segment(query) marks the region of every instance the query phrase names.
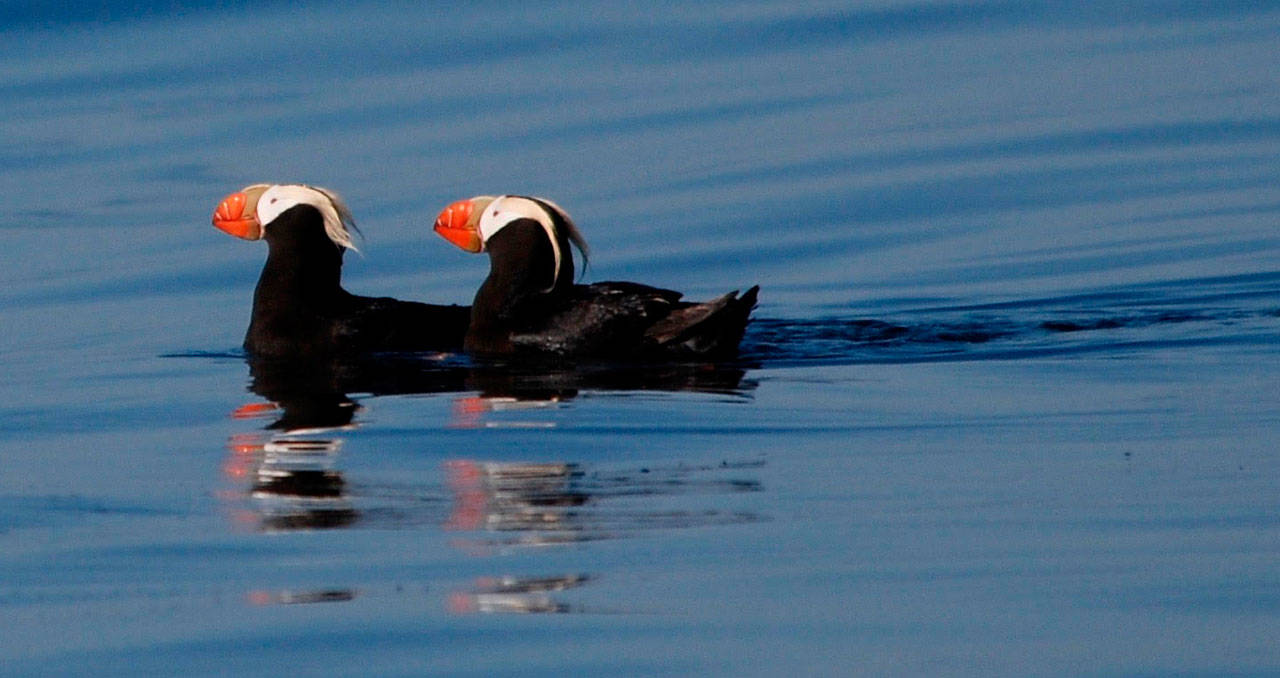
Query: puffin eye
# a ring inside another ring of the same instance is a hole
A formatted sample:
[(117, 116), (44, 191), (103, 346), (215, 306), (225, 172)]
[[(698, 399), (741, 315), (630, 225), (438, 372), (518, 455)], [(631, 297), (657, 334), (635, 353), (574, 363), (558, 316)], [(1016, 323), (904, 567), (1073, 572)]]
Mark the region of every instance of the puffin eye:
[(270, 201), (271, 204), (273, 204), (277, 202), (278, 200), (278, 198), (272, 198)]

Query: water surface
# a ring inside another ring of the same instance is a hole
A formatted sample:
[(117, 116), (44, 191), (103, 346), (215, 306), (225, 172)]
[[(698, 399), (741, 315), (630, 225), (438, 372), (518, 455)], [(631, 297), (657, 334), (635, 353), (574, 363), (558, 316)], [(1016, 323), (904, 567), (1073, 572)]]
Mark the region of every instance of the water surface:
[[(197, 12), (172, 4), (57, 9), (19, 2), (0, 10), (0, 303), (4, 399), (0, 418), (0, 655), (5, 675), (727, 675), (1272, 675), (1280, 673), (1280, 459), (1280, 169), (1280, 10), (1267, 3), (807, 3), (474, 3), (450, 10), (391, 3), (220, 3)], [(466, 304), (487, 268), (429, 234), (435, 211), (457, 198), (498, 191), (547, 195), (571, 210), (594, 248), (588, 280), (634, 279), (707, 297), (760, 282), (762, 301), (735, 365), (501, 370), (456, 356), (410, 356), (294, 376), (249, 363), (239, 351), (263, 249), (211, 230), (207, 217), (223, 194), (254, 181), (309, 181), (345, 195), (365, 235), (344, 276), (355, 293)]]

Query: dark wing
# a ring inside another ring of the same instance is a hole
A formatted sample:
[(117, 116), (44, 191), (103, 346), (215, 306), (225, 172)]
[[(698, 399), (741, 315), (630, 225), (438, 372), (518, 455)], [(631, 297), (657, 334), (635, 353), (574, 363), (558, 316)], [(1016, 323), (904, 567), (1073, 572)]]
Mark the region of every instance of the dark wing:
[(517, 349), (545, 353), (618, 359), (648, 360), (659, 359), (721, 359), (735, 355), (751, 310), (755, 305), (757, 289), (753, 287), (740, 297), (735, 291), (705, 303), (682, 302), (680, 292), (629, 282), (603, 282), (576, 286), (571, 294), (526, 330), (512, 333), (512, 343)]
[(731, 358), (736, 354), (751, 312), (756, 304), (758, 286), (753, 286), (740, 296), (734, 291), (707, 302), (682, 304), (665, 317), (648, 328), (645, 335), (663, 347), (663, 352), (673, 357)]
[(647, 328), (671, 313), (682, 295), (678, 292), (630, 282), (602, 282), (589, 285), (576, 285), (561, 299), (538, 316), (538, 320), (512, 332), (511, 340), (515, 350), (587, 357), (640, 358), (650, 351), (652, 342), (643, 335)]

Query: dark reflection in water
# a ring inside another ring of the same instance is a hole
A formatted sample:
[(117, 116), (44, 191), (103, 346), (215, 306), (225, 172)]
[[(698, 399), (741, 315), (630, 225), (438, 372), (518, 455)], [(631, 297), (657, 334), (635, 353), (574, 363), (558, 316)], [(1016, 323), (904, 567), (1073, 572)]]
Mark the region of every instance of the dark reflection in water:
[(354, 600), (356, 596), (356, 591), (351, 589), (318, 589), (298, 591), (290, 590), (273, 591), (259, 590), (251, 591), (247, 596), (250, 603), (256, 605), (282, 605), (345, 602)]
[(226, 474), (237, 481), (248, 481), (253, 510), (247, 514), (238, 514), (243, 521), (265, 531), (343, 527), (354, 523), (358, 516), (347, 495), (346, 481), (336, 467), (343, 441), (332, 434), (351, 426), (358, 406), (344, 396), (320, 393), (311, 398), (296, 394), (287, 401), (247, 404), (231, 413), (235, 419), (274, 418), (262, 432), (234, 434), (227, 445), (231, 455), (225, 467)]
[[(473, 365), (420, 356), (387, 356), (329, 363), (249, 360), (252, 391), (268, 400), (239, 407), (232, 416), (239, 419), (271, 418), (260, 432), (236, 434), (228, 444), (232, 454), (226, 469), (233, 478), (250, 481), (255, 513), (244, 520), (266, 530), (345, 527), (367, 517), (352, 506), (347, 482), (336, 466), (343, 440), (336, 434), (354, 425), (359, 406), (347, 393), (394, 394), (459, 393), (452, 427), (484, 427), (486, 413), (507, 409), (548, 407), (573, 399), (583, 390), (642, 390), (695, 391), (744, 395), (754, 387), (742, 367), (711, 365), (624, 366), (612, 368), (600, 366), (514, 369), (500, 364)], [(396, 518), (391, 513), (375, 513), (385, 521)]]
[(357, 515), (346, 493), (346, 481), (334, 467), (342, 441), (337, 439), (271, 440), (263, 445), (261, 455), (256, 462), (251, 494), (264, 529), (274, 530), (331, 528), (347, 526), (356, 520)]
[[(267, 400), (237, 407), (231, 417), (244, 421), (266, 421), (257, 431), (234, 433), (229, 442), (225, 474), (242, 487), (248, 508), (235, 512), (238, 522), (263, 532), (380, 526), (436, 525), (458, 533), (452, 545), (470, 555), (489, 556), (507, 549), (618, 538), (643, 531), (755, 522), (762, 516), (745, 511), (665, 509), (649, 499), (661, 496), (758, 492), (760, 481), (738, 475), (762, 465), (762, 461), (602, 470), (569, 461), (527, 463), (456, 459), (443, 463), (444, 482), (418, 479), (389, 487), (348, 481), (341, 469), (343, 432), (357, 428), (360, 406), (348, 393), (386, 394), (457, 393), (449, 427), (472, 428), (500, 425), (490, 417), (505, 410), (554, 408), (586, 391), (627, 390), (695, 391), (746, 396), (754, 386), (742, 366), (688, 365), (514, 369), (508, 366), (459, 364), (434, 357), (390, 356), (338, 363), (300, 363), (250, 360), (250, 390)], [(483, 577), (449, 595), (446, 608), (455, 613), (558, 613), (583, 611), (555, 595), (593, 580), (592, 574)], [(355, 590), (339, 588), (312, 590), (253, 591), (247, 600), (258, 605), (340, 602), (355, 599)]]
[(535, 400), (556, 396), (571, 398), (585, 390), (612, 391), (683, 391), (745, 395), (755, 388), (755, 382), (744, 378), (751, 364), (697, 364), (625, 365), (603, 364), (511, 364), (500, 362), (475, 363), (453, 356), (405, 354), (375, 356), (325, 362), (264, 360), (249, 360), (252, 392), (283, 406), (293, 404), (285, 414), (301, 418), (312, 417), (314, 421), (281, 420), (274, 428), (286, 428), (297, 425), (325, 426), (335, 413), (322, 410), (342, 405), (348, 394), (392, 395), (479, 392), (480, 396)]

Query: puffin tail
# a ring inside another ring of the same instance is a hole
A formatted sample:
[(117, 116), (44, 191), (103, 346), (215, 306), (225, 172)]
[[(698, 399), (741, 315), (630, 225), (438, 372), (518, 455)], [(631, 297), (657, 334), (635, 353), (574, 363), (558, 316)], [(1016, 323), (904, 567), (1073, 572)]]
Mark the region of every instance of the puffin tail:
[(675, 310), (646, 331), (646, 336), (656, 342), (665, 353), (681, 357), (708, 359), (731, 359), (736, 355), (752, 310), (756, 307), (759, 285), (753, 286), (741, 295), (735, 290), (710, 301), (691, 304)]

